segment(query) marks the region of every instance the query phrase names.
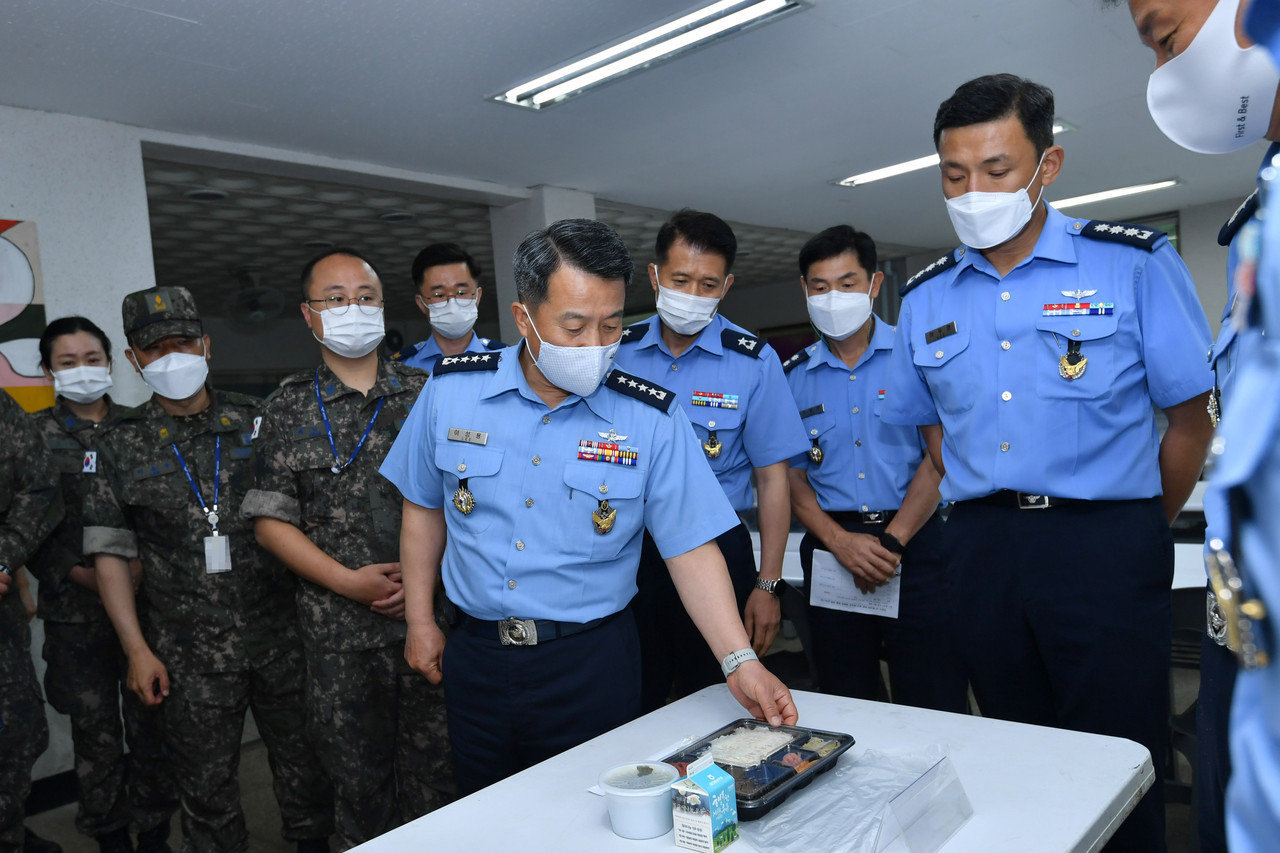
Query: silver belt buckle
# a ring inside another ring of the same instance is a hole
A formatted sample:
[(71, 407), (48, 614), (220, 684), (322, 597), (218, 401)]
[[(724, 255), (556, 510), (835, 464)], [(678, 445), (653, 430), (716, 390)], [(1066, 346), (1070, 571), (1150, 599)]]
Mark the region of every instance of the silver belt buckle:
[(1227, 636), (1227, 623), (1226, 616), (1219, 603), (1216, 594), (1210, 590), (1206, 590), (1206, 632), (1209, 638), (1218, 645), (1229, 648)]
[(1018, 504), (1018, 508), (1022, 510), (1035, 509), (1045, 509), (1050, 507), (1050, 498), (1046, 495), (1029, 494), (1017, 492)]
[(880, 524), (885, 522), (886, 511), (869, 511), (862, 513), (862, 522), (866, 524)]
[(536, 622), (531, 619), (520, 619), (512, 617), (498, 622), (498, 633), (502, 645), (529, 646), (538, 644)]

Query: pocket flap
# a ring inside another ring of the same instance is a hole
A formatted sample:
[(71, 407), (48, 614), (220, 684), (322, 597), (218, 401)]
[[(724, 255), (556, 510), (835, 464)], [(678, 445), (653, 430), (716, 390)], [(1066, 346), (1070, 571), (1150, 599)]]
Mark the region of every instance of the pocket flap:
[(597, 499), (626, 499), (639, 497), (643, 490), (643, 476), (641, 472), (633, 468), (601, 462), (571, 461), (565, 465), (564, 480), (571, 488), (591, 495)]
[(1037, 330), (1054, 334), (1067, 341), (1076, 340), (1080, 341), (1097, 340), (1114, 335), (1118, 327), (1118, 318), (1114, 315), (1096, 315), (1092, 316), (1054, 316), (1038, 318)]
[(913, 361), (918, 367), (927, 368), (943, 366), (967, 348), (970, 340), (970, 334), (968, 329), (960, 329), (954, 333), (929, 343), (925, 341), (922, 332), (914, 345)]
[(501, 449), (483, 447), (460, 442), (446, 442), (437, 445), (435, 453), (435, 463), (440, 470), (460, 479), (475, 477), (492, 476), (500, 470), (504, 453)]

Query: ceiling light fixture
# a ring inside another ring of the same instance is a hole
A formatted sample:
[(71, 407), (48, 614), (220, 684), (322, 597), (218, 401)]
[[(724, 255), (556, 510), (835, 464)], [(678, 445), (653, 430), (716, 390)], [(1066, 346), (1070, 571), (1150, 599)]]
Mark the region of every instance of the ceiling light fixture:
[(183, 194), (184, 198), (195, 201), (202, 202), (219, 202), (228, 198), (228, 193), (224, 191), (210, 188), (199, 188), (186, 191)]
[(537, 110), (552, 106), (602, 84), (673, 58), (717, 39), (778, 18), (808, 5), (807, 0), (720, 0), (578, 59), (500, 93), (489, 96), (489, 100)]
[(1180, 185), (1181, 181), (1175, 178), (1146, 184), (1128, 186), (1049, 202), (1055, 209), (1061, 209), (1160, 190)]
[[(940, 161), (939, 155), (934, 154), (848, 177), (836, 182), (839, 186), (853, 187), (911, 172), (937, 166)], [(1061, 119), (1055, 119), (1052, 131), (1055, 136), (1064, 133), (1077, 129), (1075, 126)]]

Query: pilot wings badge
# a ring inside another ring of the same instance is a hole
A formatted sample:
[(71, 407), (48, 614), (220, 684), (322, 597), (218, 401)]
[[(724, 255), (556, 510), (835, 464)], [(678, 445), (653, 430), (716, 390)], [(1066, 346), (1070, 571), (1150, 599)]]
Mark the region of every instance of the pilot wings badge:
[(617, 434), (615, 430), (611, 428), (608, 433), (602, 432), (597, 432), (598, 436), (606, 441), (613, 443), (621, 442), (627, 440), (628, 436)]
[(1060, 291), (1063, 296), (1079, 301), (1085, 298), (1093, 296), (1097, 293), (1097, 289), (1089, 290), (1078, 289), (1076, 290), (1064, 290)]

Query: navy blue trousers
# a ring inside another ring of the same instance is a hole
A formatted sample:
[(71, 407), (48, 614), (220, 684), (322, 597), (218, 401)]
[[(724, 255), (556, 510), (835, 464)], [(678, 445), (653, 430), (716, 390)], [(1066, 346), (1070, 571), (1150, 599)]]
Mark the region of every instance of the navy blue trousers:
[(1226, 853), (1225, 798), (1231, 767), (1229, 740), (1230, 710), (1238, 666), (1234, 654), (1205, 635), (1202, 638), (1200, 680), (1196, 716), (1196, 762), (1193, 784), (1196, 814), (1201, 853)]
[[(870, 700), (880, 698), (882, 648), (889, 665), (891, 693), (896, 703), (959, 713), (967, 712), (967, 680), (954, 638), (955, 618), (951, 575), (943, 545), (944, 526), (940, 517), (934, 514), (910, 541), (903, 559), (899, 616), (894, 619), (813, 606), (805, 600), (812, 655), (819, 692)], [(811, 533), (804, 534), (799, 550), (806, 588), (810, 590), (813, 553), (822, 543)], [(850, 522), (843, 525), (848, 531), (878, 535), (884, 527)]]
[(639, 715), (639, 646), (632, 614), (625, 609), (594, 629), (532, 646), (502, 646), (495, 626), (467, 618), (449, 635), (442, 660), (449, 734), (459, 795), (467, 795), (632, 720)]
[[(657, 547), (646, 530), (637, 577), (638, 592), (631, 603), (640, 637), (642, 672), (641, 700), (643, 713), (662, 707), (670, 697), (680, 698), (708, 686), (725, 682), (720, 665), (685, 610)], [(727, 564), (740, 615), (753, 588), (757, 574), (750, 534), (742, 523), (717, 537), (716, 541)]]
[[(1163, 779), (1167, 740), (1173, 558), (1173, 540), (1160, 501), (1154, 500), (1103, 502), (1030, 510), (958, 503), (948, 520), (946, 541), (953, 560), (962, 652), (981, 713), (989, 717), (1128, 738), (1150, 749), (1156, 780)], [(1164, 793), (1158, 780), (1117, 832), (1106, 849), (1116, 851), (1164, 851)]]

